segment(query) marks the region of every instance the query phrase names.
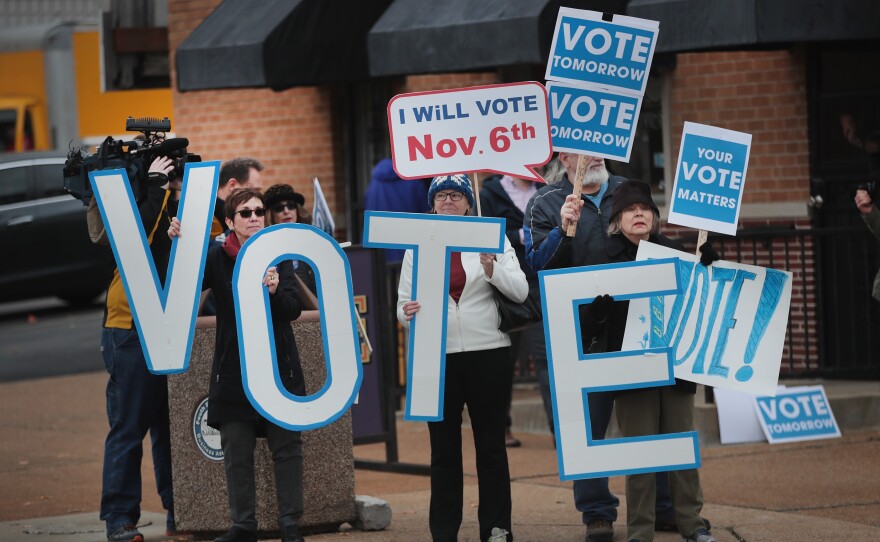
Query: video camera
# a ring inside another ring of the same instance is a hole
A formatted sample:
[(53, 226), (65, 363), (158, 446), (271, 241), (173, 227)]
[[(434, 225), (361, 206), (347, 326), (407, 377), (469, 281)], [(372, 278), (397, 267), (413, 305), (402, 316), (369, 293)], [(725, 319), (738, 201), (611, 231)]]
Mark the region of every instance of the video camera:
[(168, 174), (168, 180), (172, 181), (183, 176), (185, 163), (201, 162), (201, 156), (187, 152), (188, 138), (176, 138), (166, 139), (165, 134), (171, 130), (171, 124), (168, 118), (139, 118), (127, 117), (125, 131), (142, 133), (132, 141), (115, 140), (109, 135), (101, 144), (93, 156), (81, 148), (74, 147), (70, 150), (63, 170), (65, 190), (87, 206), (93, 195), (88, 173), (96, 170), (125, 169), (137, 203), (147, 196), (147, 175), (150, 163), (155, 159), (162, 156), (170, 158), (173, 162), (173, 168)]

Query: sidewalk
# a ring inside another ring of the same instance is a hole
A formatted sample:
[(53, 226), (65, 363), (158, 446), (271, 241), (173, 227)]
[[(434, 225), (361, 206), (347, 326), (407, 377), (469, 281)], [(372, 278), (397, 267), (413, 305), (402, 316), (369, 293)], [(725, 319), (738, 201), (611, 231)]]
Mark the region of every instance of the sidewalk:
[[(857, 430), (842, 423), (844, 438), (771, 446), (765, 443), (731, 446), (703, 445), (701, 474), (706, 505), (702, 514), (710, 519), (718, 541), (880, 540), (880, 430), (876, 427)], [(101, 463), (106, 425), (104, 409), (105, 373), (89, 374), (0, 384), (0, 443), (0, 485), (0, 541), (67, 542), (100, 542), (106, 539), (97, 512), (100, 495)], [(523, 447), (509, 450), (512, 477), (514, 532), (517, 541), (583, 541), (585, 530), (572, 503), (571, 482), (559, 482), (554, 449), (549, 433), (524, 431), (515, 425), (515, 435), (523, 441)], [(308, 536), (311, 542), (341, 540), (405, 542), (430, 539), (427, 529), (429, 482), (427, 477), (357, 470), (356, 493), (387, 499), (393, 510), (391, 528), (381, 532), (357, 532), (344, 525), (341, 532)], [(144, 462), (143, 532), (149, 542), (171, 540), (164, 536), (164, 518), (154, 487), (149, 453)], [(465, 436), (465, 511), (459, 541), (478, 541), (476, 522), (477, 493), (472, 440)], [(402, 422), (398, 423), (400, 461), (425, 464), (430, 457), (426, 424)], [(837, 418), (854, 419), (857, 415), (838, 413), (835, 401), (855, 391), (870, 398), (860, 402), (863, 418), (875, 417), (880, 384), (866, 383), (833, 390), (839, 383), (825, 383)], [(384, 459), (384, 446), (379, 444), (355, 447), (357, 459)], [(540, 404), (536, 391), (517, 390), (514, 417), (526, 404)], [(625, 541), (625, 505), (622, 501), (615, 541)], [(612, 491), (623, 499), (623, 478), (612, 478)], [(674, 533), (657, 533), (657, 542), (680, 540)]]

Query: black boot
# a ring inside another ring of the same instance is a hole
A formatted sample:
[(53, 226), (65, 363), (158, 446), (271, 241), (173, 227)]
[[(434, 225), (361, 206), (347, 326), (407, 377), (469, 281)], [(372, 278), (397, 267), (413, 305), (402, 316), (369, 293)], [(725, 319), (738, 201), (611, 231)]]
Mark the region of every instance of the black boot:
[(257, 534), (255, 531), (251, 531), (235, 526), (233, 526), (223, 535), (215, 539), (215, 542), (258, 542)]
[(297, 525), (288, 525), (282, 529), (281, 534), (281, 542), (304, 542), (304, 539), (299, 532)]

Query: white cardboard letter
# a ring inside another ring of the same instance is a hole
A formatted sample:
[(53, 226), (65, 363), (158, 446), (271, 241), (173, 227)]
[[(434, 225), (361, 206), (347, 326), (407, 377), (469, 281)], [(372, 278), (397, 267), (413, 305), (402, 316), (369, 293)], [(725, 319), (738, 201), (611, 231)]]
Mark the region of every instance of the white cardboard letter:
[(592, 441), (589, 410), (585, 394), (589, 392), (648, 387), (673, 383), (672, 361), (666, 348), (590, 354), (583, 353), (577, 305), (590, 302), (599, 295), (607, 294), (620, 301), (680, 291), (681, 287), (677, 271), (677, 260), (673, 258), (648, 262), (628, 262), (539, 272), (545, 328), (561, 480), (578, 479), (647, 472), (696, 468), (700, 463), (696, 432)]
[[(154, 374), (184, 373), (188, 368), (214, 203), (216, 195), (220, 161), (186, 164), (183, 181), (179, 215), (182, 222), (185, 214), (186, 233), (173, 241), (164, 289), (161, 287), (144, 228), (152, 228), (153, 224), (142, 225), (125, 169), (95, 171), (88, 174), (113, 251), (149, 369)], [(151, 231), (149, 235), (168, 235), (164, 231)]]

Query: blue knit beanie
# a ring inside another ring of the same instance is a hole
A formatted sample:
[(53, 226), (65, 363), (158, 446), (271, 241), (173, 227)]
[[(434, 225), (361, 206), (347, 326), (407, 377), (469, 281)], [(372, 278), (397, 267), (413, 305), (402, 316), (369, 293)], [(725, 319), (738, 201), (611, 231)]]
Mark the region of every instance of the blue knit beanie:
[(434, 178), (429, 188), (428, 195), (429, 208), (434, 208), (434, 197), (436, 192), (443, 190), (453, 190), (463, 193), (467, 199), (471, 208), (475, 208), (475, 202), (473, 193), (470, 182), (467, 176), (462, 174), (457, 174), (453, 175), (439, 176)]

